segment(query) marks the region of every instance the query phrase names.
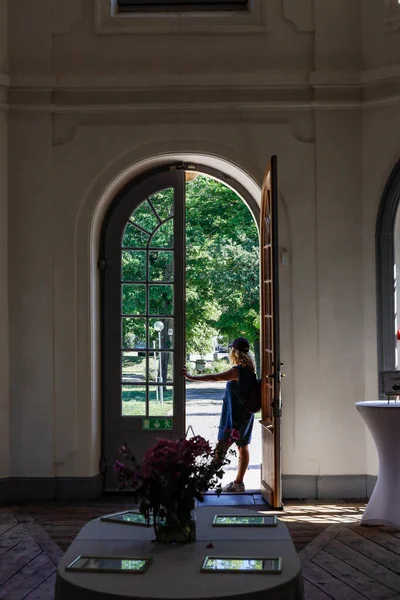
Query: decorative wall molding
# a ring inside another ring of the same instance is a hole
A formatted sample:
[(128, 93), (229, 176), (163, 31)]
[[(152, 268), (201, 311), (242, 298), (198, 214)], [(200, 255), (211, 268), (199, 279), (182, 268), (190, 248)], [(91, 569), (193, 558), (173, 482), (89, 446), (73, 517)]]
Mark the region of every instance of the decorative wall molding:
[(64, 0), (53, 0), (52, 15), (52, 33), (56, 35), (68, 34), (76, 23), (82, 21), (83, 17), (83, 4), (82, 0), (68, 0), (67, 2)]
[(313, 0), (283, 0), (283, 17), (284, 19), (293, 23), (299, 33), (307, 32), (314, 32), (314, 23)]
[(193, 12), (147, 13), (118, 13), (117, 0), (95, 0), (95, 30), (97, 34), (120, 34), (124, 33), (133, 34), (152, 34), (156, 33), (169, 34), (177, 33), (184, 34), (198, 33), (205, 34), (218, 34), (227, 33), (232, 34), (265, 33), (269, 31), (267, 12), (267, 2), (256, 0), (249, 0), (249, 11), (225, 12), (214, 11), (197, 13)]
[[(12, 77), (8, 87), (8, 76), (0, 77), (0, 105), (7, 105), (13, 111), (28, 111), (51, 112), (55, 114), (107, 114), (110, 118), (119, 114), (150, 115), (157, 119), (178, 117), (184, 121), (185, 115), (198, 115), (200, 121), (219, 114), (222, 119), (231, 119), (239, 110), (246, 114), (246, 120), (259, 118), (264, 111), (371, 109), (400, 102), (400, 65), (390, 65), (386, 67), (357, 72), (347, 71), (280, 72), (268, 71), (261, 73), (218, 74), (211, 76), (205, 74), (165, 75), (145, 75), (140, 78), (129, 76), (122, 78), (113, 75), (63, 78), (26, 76)], [(56, 133), (55, 142), (60, 144), (65, 137), (67, 141), (72, 133)]]
[(72, 141), (75, 137), (77, 133), (79, 125), (78, 119), (77, 119), (75, 113), (74, 115), (68, 114), (55, 114), (53, 120), (53, 130), (52, 132), (53, 136), (52, 140), (53, 146), (60, 146), (68, 143)]
[(0, 72), (0, 113), (7, 112), (9, 108), (8, 92), (9, 86), (9, 76), (6, 74)]
[(386, 13), (384, 21), (384, 32), (389, 33), (398, 31), (400, 28), (400, 3), (396, 0), (385, 0), (387, 5), (386, 9)]

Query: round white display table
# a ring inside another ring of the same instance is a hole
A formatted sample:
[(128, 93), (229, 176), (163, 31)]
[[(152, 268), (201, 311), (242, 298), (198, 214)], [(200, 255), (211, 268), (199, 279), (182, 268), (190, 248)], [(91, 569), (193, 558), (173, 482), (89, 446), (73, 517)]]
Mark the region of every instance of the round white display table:
[[(303, 599), (301, 565), (286, 525), (278, 519), (278, 526), (273, 528), (263, 527), (242, 528), (236, 527), (211, 527), (214, 514), (241, 514), (256, 515), (256, 511), (225, 507), (197, 507), (196, 512), (197, 541), (189, 544), (166, 544), (154, 542), (154, 533), (152, 528), (105, 522), (97, 518), (84, 526), (61, 560), (58, 568), (55, 595), (55, 600), (117, 600), (129, 598), (140, 600), (188, 599), (283, 600), (299, 600)], [(132, 558), (151, 555), (154, 560), (145, 574), (89, 573), (65, 571), (65, 567), (80, 555)], [(282, 558), (282, 574), (201, 573), (201, 567), (205, 556), (217, 556)], [(207, 548), (211, 541), (213, 548)]]
[(377, 449), (379, 462), (378, 479), (361, 521), (362, 525), (383, 525), (399, 529), (400, 523), (400, 403), (382, 401), (356, 402), (357, 409), (363, 418), (371, 433)]

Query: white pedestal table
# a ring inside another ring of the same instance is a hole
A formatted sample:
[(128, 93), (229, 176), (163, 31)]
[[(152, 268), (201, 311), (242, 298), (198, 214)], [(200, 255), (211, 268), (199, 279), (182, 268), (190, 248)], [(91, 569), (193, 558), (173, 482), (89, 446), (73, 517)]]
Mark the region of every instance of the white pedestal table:
[(369, 401), (356, 403), (357, 409), (363, 418), (370, 431), (375, 443), (379, 458), (378, 479), (361, 521), (362, 525), (383, 525), (400, 529), (400, 504), (399, 500), (400, 494), (400, 402), (390, 402), (386, 401)]
[[(55, 596), (55, 600), (120, 600), (128, 598), (139, 600), (197, 600), (204, 599), (229, 600), (302, 600), (303, 592), (300, 561), (286, 526), (281, 520), (276, 527), (211, 527), (215, 514), (241, 514), (256, 515), (256, 511), (225, 507), (200, 507), (196, 508), (196, 523), (197, 537), (196, 542), (185, 544), (166, 544), (154, 542), (154, 532), (152, 528), (105, 522), (97, 518), (84, 526), (62, 558), (58, 567)], [(65, 567), (80, 555), (132, 558), (151, 555), (154, 560), (145, 574), (89, 573), (65, 571)], [(201, 573), (201, 567), (205, 556), (217, 556), (282, 558), (282, 574)], [(212, 542), (213, 548), (206, 548)]]

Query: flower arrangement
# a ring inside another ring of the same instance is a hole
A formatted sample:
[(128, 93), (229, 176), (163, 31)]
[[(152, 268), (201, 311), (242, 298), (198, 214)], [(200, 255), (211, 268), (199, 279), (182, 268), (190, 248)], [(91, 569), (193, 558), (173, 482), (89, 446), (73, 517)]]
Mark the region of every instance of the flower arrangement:
[[(141, 465), (138, 465), (126, 444), (120, 447), (119, 452), (124, 461), (116, 460), (114, 467), (120, 487), (132, 489), (141, 500), (139, 510), (147, 519), (148, 526), (152, 517), (157, 540), (166, 531), (173, 531), (174, 541), (189, 541), (193, 536), (193, 513), (195, 500), (204, 501), (204, 492), (210, 489), (215, 489), (217, 494), (221, 493), (221, 480), (224, 474), (223, 466), (229, 463), (227, 448), (219, 446), (213, 449), (207, 440), (200, 436), (194, 436), (189, 439), (182, 439), (175, 441), (167, 439), (158, 439), (156, 445), (146, 452)], [(232, 432), (232, 440), (236, 438), (236, 432)], [(181, 537), (177, 533), (178, 529), (182, 532)]]

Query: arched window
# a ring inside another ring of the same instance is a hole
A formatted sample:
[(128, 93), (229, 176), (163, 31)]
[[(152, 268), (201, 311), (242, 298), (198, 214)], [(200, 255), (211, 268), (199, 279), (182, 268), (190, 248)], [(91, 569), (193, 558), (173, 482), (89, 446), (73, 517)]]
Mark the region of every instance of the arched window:
[(397, 290), (398, 282), (400, 278), (400, 216), (398, 211), (400, 200), (400, 160), (391, 172), (383, 193), (378, 216), (376, 230), (376, 245), (377, 295), (378, 355), (378, 370), (393, 370), (398, 368), (397, 341), (396, 332), (400, 325), (397, 319), (400, 297)]

